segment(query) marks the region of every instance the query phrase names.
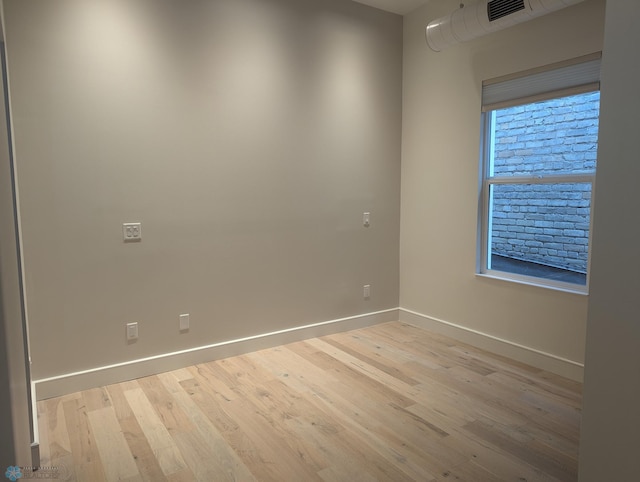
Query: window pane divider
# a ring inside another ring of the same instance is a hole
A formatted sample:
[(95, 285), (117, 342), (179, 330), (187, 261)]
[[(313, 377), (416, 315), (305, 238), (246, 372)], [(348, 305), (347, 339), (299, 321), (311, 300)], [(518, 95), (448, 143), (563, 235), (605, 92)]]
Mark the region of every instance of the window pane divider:
[(490, 184), (532, 184), (565, 183), (589, 183), (594, 181), (595, 177), (595, 173), (590, 174), (566, 175), (527, 176), (510, 176), (488, 177), (485, 180)]

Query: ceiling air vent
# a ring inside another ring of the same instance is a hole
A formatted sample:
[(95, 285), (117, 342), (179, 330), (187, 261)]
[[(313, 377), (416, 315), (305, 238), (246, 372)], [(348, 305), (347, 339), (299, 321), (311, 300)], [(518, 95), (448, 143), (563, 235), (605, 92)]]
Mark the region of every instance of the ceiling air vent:
[(487, 12), (489, 21), (491, 22), (524, 9), (526, 8), (524, 0), (492, 0), (487, 3)]
[(476, 0), (474, 4), (466, 7), (463, 5), (449, 14), (432, 21), (426, 26), (426, 39), (430, 48), (437, 52), (449, 46), (468, 41), (564, 8), (581, 2), (584, 0)]

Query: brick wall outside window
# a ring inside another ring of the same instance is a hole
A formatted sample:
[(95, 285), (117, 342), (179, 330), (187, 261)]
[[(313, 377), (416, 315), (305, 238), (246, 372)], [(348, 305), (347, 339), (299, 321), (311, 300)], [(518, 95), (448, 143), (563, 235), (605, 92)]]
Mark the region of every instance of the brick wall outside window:
[[(565, 184), (498, 185), (494, 187), (492, 219), (492, 254), (534, 262), (585, 273), (587, 269), (591, 190), (590, 183)], [(573, 174), (593, 172), (596, 166), (599, 104), (599, 93), (595, 92), (495, 111), (494, 176)]]

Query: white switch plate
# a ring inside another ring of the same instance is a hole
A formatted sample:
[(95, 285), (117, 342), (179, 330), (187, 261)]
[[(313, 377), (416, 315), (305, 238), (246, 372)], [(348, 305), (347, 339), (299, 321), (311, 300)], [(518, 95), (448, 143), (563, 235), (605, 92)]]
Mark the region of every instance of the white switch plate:
[(126, 334), (127, 340), (131, 341), (132, 340), (136, 340), (138, 337), (138, 324), (137, 322), (133, 322), (131, 323), (127, 323), (126, 328)]
[(181, 314), (179, 317), (179, 330), (181, 331), (185, 331), (189, 330), (190, 320), (190, 315), (188, 314)]
[(141, 241), (141, 223), (137, 222), (138, 223), (123, 223), (122, 227), (123, 231), (123, 238), (125, 242), (134, 241)]
[(371, 286), (367, 284), (363, 286), (363, 298), (366, 300), (370, 299), (371, 295)]
[(363, 226), (365, 227), (369, 227), (370, 225), (370, 213), (368, 212), (364, 212), (363, 215)]

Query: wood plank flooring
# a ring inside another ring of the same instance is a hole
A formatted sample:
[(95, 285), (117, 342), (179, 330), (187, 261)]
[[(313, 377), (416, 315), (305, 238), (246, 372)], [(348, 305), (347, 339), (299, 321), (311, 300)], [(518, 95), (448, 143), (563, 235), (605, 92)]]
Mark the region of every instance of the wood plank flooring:
[(60, 479), (87, 481), (301, 481), (515, 481), (576, 481), (581, 400), (580, 384), (400, 322), (394, 322), (354, 331), (318, 338), (39, 402), (38, 413), (41, 441), (42, 465), (60, 467)]

